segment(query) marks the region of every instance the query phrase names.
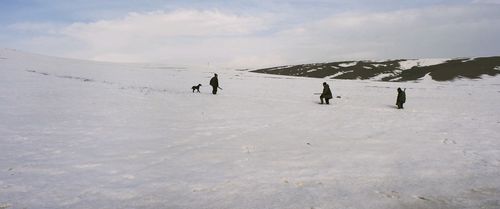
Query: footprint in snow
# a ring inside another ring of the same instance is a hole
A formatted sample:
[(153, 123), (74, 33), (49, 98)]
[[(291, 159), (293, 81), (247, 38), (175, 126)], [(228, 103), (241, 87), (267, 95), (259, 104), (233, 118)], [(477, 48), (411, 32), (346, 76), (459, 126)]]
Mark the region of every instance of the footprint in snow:
[[(287, 179), (286, 178), (282, 178), (283, 182), (283, 183), (288, 184), (292, 184), (296, 187), (304, 187), (305, 183), (304, 185), (304, 182), (300, 181), (295, 182), (291, 182)], [(321, 182), (317, 184), (322, 184)]]
[(470, 192), (482, 194), (485, 195), (496, 195), (500, 194), (500, 190), (493, 188), (474, 188), (469, 190), (472, 191)]
[(431, 201), (431, 200), (425, 197), (421, 196), (415, 196), (415, 198), (426, 201)]
[(446, 138), (447, 139), (445, 139), (441, 142), (444, 144), (457, 144), (456, 141), (452, 140)]
[(400, 199), (400, 194), (396, 191), (385, 192), (381, 191), (374, 191), (377, 193), (382, 195), (387, 198), (396, 199)]
[(243, 152), (249, 154), (255, 151), (255, 146), (248, 145), (246, 146), (242, 146), (242, 148)]

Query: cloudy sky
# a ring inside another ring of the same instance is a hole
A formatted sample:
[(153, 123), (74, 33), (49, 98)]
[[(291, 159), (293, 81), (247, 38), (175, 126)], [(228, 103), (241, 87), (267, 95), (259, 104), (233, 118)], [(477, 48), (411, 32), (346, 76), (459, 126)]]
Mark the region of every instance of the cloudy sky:
[(278, 0), (220, 0), (216, 1), (200, 0), (71, 0), (0, 0), (0, 47), (16, 49), (43, 54), (74, 58), (120, 62), (149, 62), (182, 65), (203, 66), (210, 62), (213, 66), (233, 68), (255, 68), (287, 64), (367, 59), (474, 57), (500, 55), (500, 0), (319, 0), (315, 1), (297, 0), (292, 1)]

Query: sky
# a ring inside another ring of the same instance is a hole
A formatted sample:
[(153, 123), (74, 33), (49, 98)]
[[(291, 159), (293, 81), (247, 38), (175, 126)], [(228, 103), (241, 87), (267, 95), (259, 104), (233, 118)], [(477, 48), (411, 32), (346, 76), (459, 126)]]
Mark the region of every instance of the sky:
[(208, 66), (225, 68), (252, 69), (280, 65), (351, 60), (376, 60), (406, 58), (444, 58), (494, 56), (500, 55), (500, 0), (409, 0), (405, 1), (387, 0), (297, 0), (293, 1), (277, 0), (260, 1), (256, 0), (221, 0), (217, 1), (191, 0), (178, 1), (158, 0), (0, 0), (0, 47), (10, 48), (47, 55), (100, 61), (162, 63), (174, 66), (197, 66), (201, 68)]

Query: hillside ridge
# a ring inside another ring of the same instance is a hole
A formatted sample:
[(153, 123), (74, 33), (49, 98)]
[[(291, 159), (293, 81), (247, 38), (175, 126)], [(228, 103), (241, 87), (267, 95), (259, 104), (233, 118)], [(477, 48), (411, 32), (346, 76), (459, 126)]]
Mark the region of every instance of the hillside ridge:
[(402, 59), (379, 61), (346, 61), (323, 63), (318, 63), (294, 65), (282, 66), (260, 69), (251, 71), (257, 73), (306, 77), (336, 79), (359, 80), (390, 81), (393, 82), (416, 81), (422, 79), (428, 74), (432, 80), (439, 81), (451, 81), (462, 78), (473, 79), (480, 79), (483, 75), (495, 76), (500, 74), (500, 56), (492, 56), (490, 57), (466, 58), (444, 59)]

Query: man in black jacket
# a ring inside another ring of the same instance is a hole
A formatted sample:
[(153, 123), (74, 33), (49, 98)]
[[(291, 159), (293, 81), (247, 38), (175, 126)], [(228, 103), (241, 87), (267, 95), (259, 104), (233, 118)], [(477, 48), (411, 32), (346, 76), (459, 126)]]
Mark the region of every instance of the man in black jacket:
[(329, 100), (333, 98), (331, 91), (328, 84), (325, 81), (323, 84), (323, 91), (321, 95), (320, 96), (321, 104), (323, 104), (323, 99), (325, 99), (327, 105), (328, 103), (329, 105)]
[(217, 74), (214, 74), (214, 78), (213, 76), (210, 81), (210, 85), (211, 85), (213, 89), (212, 93), (215, 95), (217, 92), (218, 87), (219, 89), (218, 77), (217, 79)]
[(406, 101), (406, 98), (405, 91), (404, 91), (400, 88), (397, 89), (398, 92), (396, 104), (398, 107), (398, 109), (403, 109), (403, 105)]

